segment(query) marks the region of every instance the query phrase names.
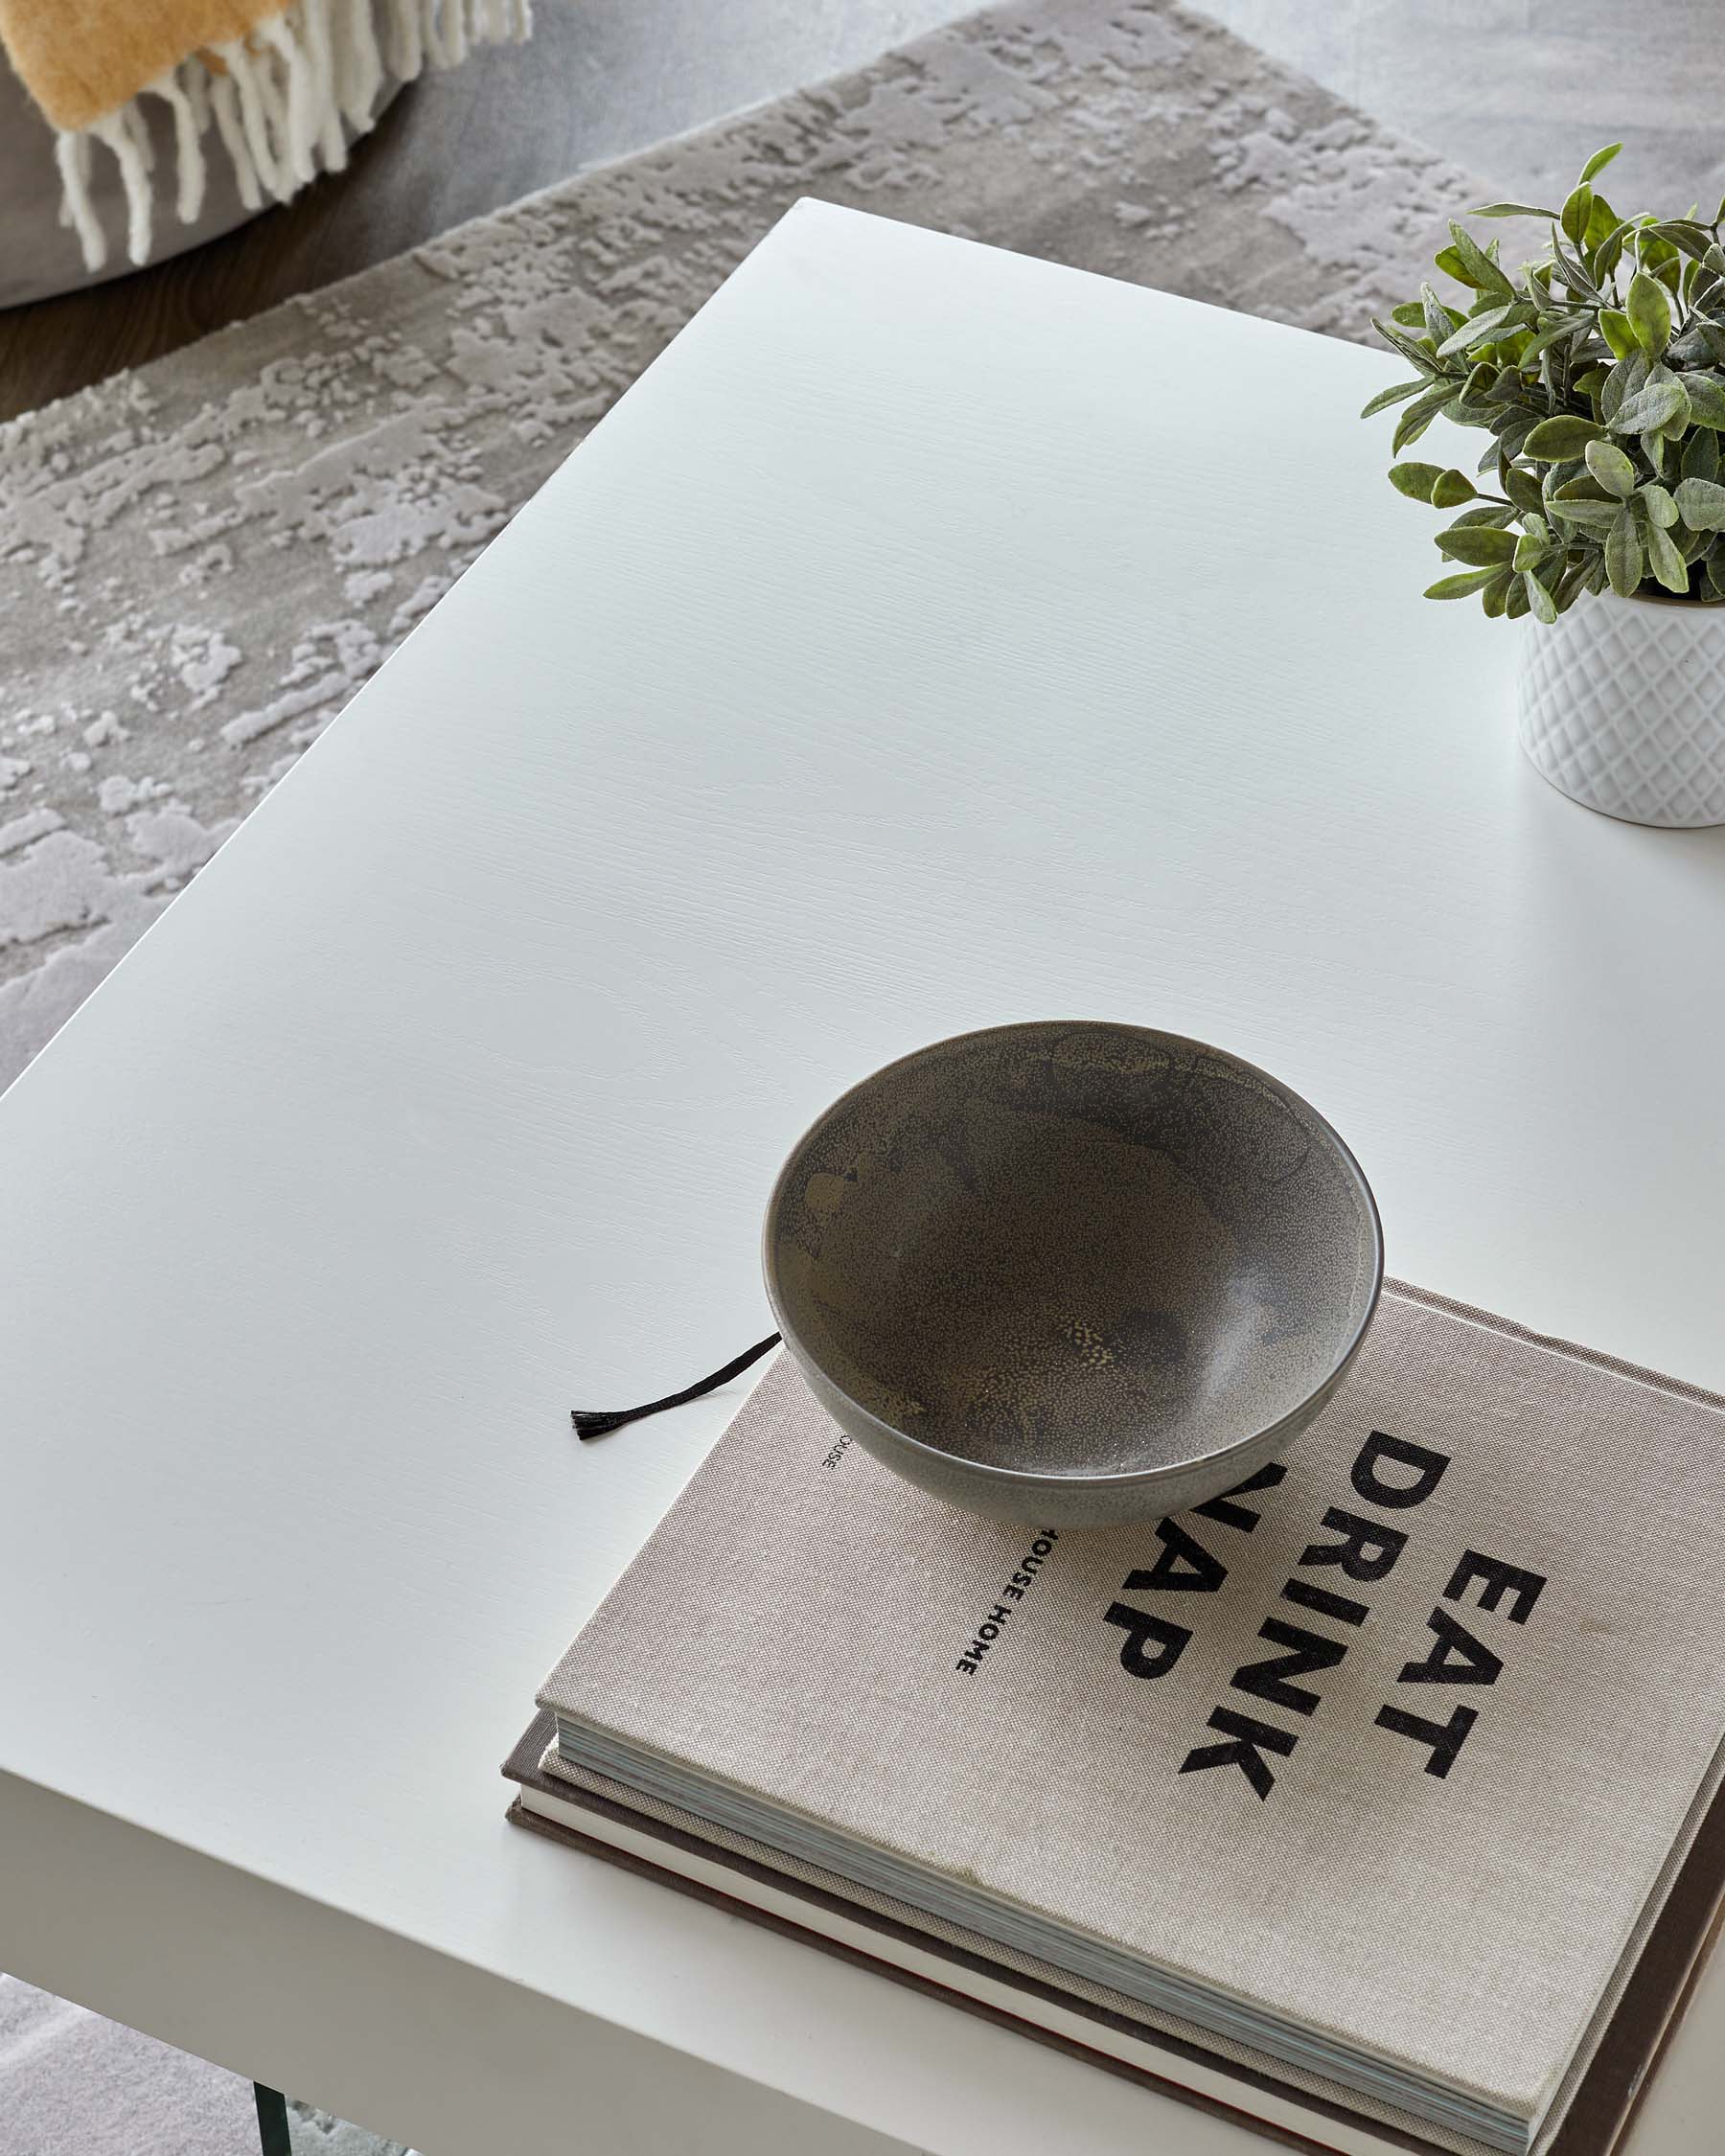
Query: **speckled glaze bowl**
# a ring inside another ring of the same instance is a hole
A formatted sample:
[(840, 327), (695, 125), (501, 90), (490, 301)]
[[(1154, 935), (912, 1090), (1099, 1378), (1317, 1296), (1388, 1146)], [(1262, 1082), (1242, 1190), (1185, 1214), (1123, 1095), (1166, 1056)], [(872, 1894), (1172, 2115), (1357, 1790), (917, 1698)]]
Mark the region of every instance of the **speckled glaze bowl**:
[(764, 1253), (767, 1287), (788, 1347), (839, 1427), (903, 1475), (957, 1505), (1004, 1519), (1055, 1526), (1124, 1524), (1184, 1510), (1244, 1480), (1310, 1423), (1339, 1382), (1374, 1315), (1382, 1279), (1382, 1234), (1370, 1188), (1342, 1139), (1301, 1097), (1249, 1063), (1192, 1040), (1119, 1023), (1049, 1021), (966, 1034), (910, 1054), (862, 1082), (832, 1106), (794, 1148), (768, 1205)]

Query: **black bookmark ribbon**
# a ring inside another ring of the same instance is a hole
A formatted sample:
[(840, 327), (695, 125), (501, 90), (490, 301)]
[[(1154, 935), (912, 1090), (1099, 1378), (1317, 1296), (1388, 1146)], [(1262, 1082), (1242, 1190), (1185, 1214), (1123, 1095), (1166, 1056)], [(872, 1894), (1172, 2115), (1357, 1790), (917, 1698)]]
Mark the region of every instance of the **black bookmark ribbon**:
[(586, 1442), (638, 1420), (700, 1398), (738, 1376), (780, 1343), (781, 1335), (774, 1333), (705, 1378), (678, 1392), (641, 1406), (618, 1411), (571, 1411), (572, 1425), (579, 1438)]

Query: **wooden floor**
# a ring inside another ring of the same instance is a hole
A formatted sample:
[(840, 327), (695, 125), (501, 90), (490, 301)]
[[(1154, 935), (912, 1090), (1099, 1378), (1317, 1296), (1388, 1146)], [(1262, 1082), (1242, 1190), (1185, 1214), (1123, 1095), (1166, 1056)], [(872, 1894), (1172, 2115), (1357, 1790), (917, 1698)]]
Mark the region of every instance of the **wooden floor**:
[[(87, 291), (0, 313), (0, 418), (18, 413), (376, 262), (589, 164), (625, 153), (843, 68), (966, 11), (961, 0), (540, 0), (532, 44), (481, 54), (452, 74), (413, 84), (356, 152), (347, 174), (192, 253)], [(1715, 0), (1652, 0), (1632, 11), (1619, 0), (1205, 0), (1205, 11), (1371, 112), (1514, 192), (1562, 189), (1592, 147), (1620, 136), (1628, 144), (1611, 191), (1621, 206), (1680, 209), (1699, 198), (1710, 215), (1725, 185), (1725, 36)]]

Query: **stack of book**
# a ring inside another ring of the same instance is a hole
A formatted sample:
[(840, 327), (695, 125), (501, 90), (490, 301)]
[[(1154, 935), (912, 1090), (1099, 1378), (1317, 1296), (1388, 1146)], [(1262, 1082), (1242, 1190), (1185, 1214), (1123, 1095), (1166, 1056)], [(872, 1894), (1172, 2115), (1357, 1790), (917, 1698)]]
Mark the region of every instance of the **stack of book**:
[(1607, 2156), (1714, 1930), (1725, 1876), (1725, 1401), (1410, 1290), (1392, 1288), (1346, 1386), (1287, 1456), (1223, 1499), (1140, 1529), (1018, 1529), (955, 1512), (839, 1439), (789, 1360), (780, 1358), (549, 1679), (507, 1773), (520, 1785), (511, 1817), (726, 1904), (1272, 2133), (1336, 2149)]

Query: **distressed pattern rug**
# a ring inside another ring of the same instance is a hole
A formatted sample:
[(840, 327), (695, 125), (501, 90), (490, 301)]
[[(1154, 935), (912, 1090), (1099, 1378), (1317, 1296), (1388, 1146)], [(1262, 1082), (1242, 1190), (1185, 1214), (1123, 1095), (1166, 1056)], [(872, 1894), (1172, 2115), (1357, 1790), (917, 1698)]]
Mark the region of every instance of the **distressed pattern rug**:
[(1215, 26), (1156, 0), (1048, 0), (971, 17), (856, 73), (561, 185), (413, 252), (0, 429), (0, 609), (7, 660), (0, 694), (0, 1087), (10, 1081), (540, 482), (791, 202), (805, 193), (1348, 337), (1413, 286), (1445, 214), (1478, 195), (1469, 180)]
[[(9, 2156), (258, 2156), (259, 2129), (251, 2083), (10, 1977), (0, 1975), (0, 2148)], [(293, 2156), (411, 2156), (411, 2152), (305, 2105), (293, 2105), (289, 2124)]]

